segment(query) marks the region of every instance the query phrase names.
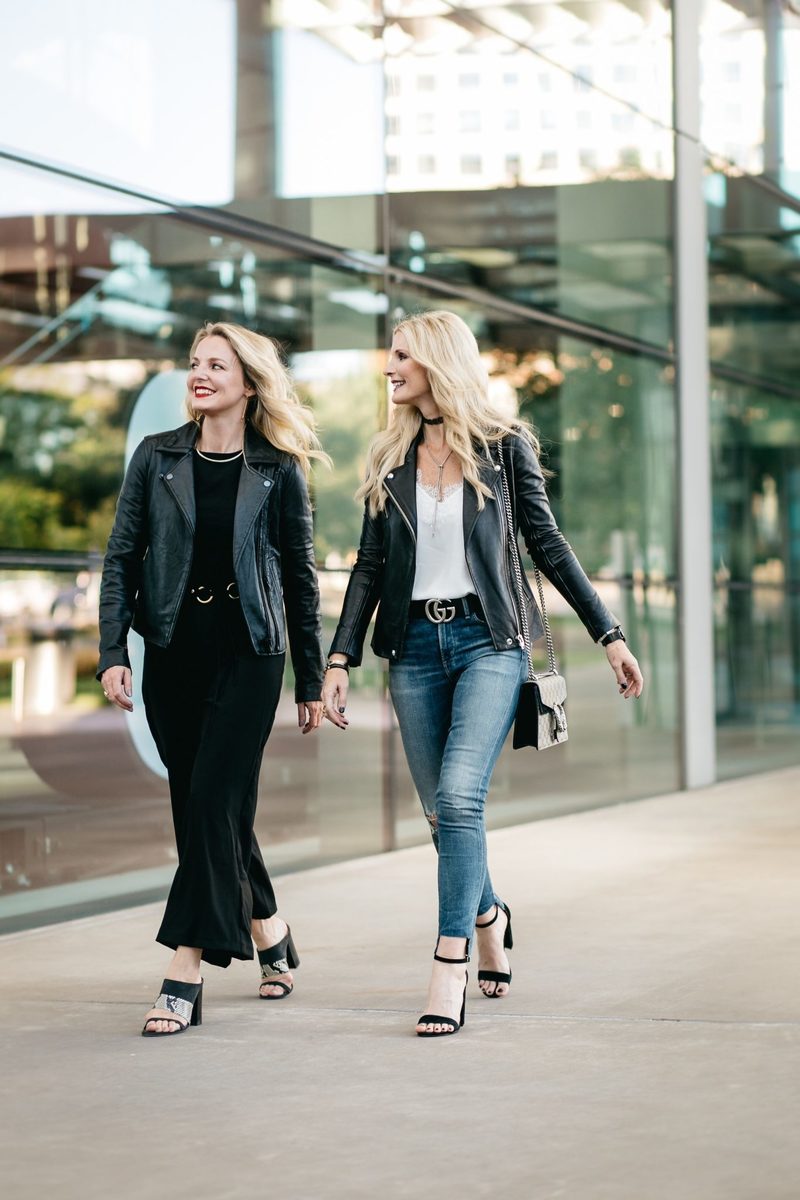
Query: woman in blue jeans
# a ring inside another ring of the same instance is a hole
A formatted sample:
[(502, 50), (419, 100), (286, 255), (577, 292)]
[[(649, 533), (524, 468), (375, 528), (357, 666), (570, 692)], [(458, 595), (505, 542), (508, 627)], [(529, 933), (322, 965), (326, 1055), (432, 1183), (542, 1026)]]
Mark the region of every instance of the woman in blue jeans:
[[(491, 774), (510, 728), (527, 665), (509, 555), (501, 482), (504, 462), (517, 526), (535, 563), (571, 605), (596, 643), (604, 646), (621, 693), (628, 699), (642, 694), (643, 677), (621, 629), (592, 586), (555, 523), (546, 494), (536, 438), (526, 422), (509, 417), (492, 402), (477, 343), (466, 324), (454, 314), (444, 311), (413, 315), (396, 325), (386, 373), (392, 389), (393, 411), (389, 427), (372, 439), (365, 482), (357, 495), (366, 501), (361, 541), (328, 660), (323, 691), (326, 718), (345, 731), (349, 669), (359, 665), (367, 626), (378, 605), (372, 649), (390, 662), (389, 685), (409, 766), (438, 850), (439, 926), (426, 1010), (415, 1029), (424, 1038), (454, 1034), (463, 1026), (470, 945), (476, 928), (480, 960), (479, 985), (486, 998), (507, 996), (512, 977), (506, 952), (512, 945), (510, 908), (494, 891), (487, 864), (484, 807)], [(541, 615), (528, 588), (525, 603), (532, 638), (542, 634)]]

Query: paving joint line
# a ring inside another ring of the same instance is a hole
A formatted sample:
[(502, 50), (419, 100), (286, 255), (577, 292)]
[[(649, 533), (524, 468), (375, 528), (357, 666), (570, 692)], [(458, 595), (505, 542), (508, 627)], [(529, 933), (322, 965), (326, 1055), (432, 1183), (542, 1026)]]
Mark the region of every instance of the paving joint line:
[[(758, 1028), (800, 1028), (800, 1019), (714, 1018), (655, 1016), (643, 1016), (633, 1017), (606, 1015), (586, 1015), (542, 1013), (531, 1014), (508, 1012), (479, 1012), (470, 1011), (470, 1019), (479, 1019), (483, 1016), (512, 1021), (575, 1024), (599, 1024), (642, 1025), (673, 1024), (679, 1025)], [(289, 1016), (316, 1016), (329, 1014), (413, 1016), (416, 1010), (385, 1008), (353, 1007), (349, 1006), (302, 1008), (296, 1007), (292, 1010), (283, 1010)], [(55, 999), (47, 1000), (34, 999), (23, 1003), (63, 1005), (79, 1005), (87, 1007), (140, 1008), (144, 1001), (78, 999), (72, 1000)], [(250, 1003), (246, 1000), (233, 1000), (221, 1006), (227, 1011), (239, 1005)]]

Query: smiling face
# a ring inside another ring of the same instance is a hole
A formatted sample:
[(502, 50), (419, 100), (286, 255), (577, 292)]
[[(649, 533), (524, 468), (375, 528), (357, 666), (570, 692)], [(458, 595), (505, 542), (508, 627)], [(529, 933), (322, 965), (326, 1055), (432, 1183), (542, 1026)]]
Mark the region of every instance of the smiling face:
[(406, 340), (402, 332), (397, 331), (394, 335), (387, 365), (384, 372), (391, 384), (393, 403), (400, 405), (413, 405), (423, 408), (426, 415), (430, 415), (428, 410), (435, 407), (431, 394), (427, 371), (410, 356)]
[(187, 383), (193, 411), (198, 415), (217, 416), (234, 411), (243, 415), (247, 397), (254, 394), (253, 388), (245, 382), (242, 366), (230, 343), (218, 334), (202, 338), (197, 345), (191, 359)]

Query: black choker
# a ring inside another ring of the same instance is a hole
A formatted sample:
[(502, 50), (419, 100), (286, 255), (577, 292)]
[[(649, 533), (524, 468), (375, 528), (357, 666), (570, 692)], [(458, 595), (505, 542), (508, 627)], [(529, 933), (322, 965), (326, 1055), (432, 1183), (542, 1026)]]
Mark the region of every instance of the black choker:
[(427, 425), (436, 425), (443, 424), (444, 419), (442, 415), (436, 418), (427, 418), (422, 415), (422, 421)]

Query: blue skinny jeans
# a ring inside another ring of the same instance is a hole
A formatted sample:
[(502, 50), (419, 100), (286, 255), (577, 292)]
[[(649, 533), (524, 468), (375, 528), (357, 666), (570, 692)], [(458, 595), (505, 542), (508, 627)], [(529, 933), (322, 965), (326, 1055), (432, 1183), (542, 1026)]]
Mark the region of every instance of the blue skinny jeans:
[(514, 718), (520, 686), (527, 674), (525, 655), (519, 647), (496, 651), (485, 622), (472, 614), (437, 626), (424, 618), (410, 620), (401, 660), (390, 665), (389, 686), (411, 774), (429, 824), (438, 854), (439, 936), (471, 939), (476, 918), (488, 912), (496, 900), (487, 864), (485, 801), (491, 775)]

